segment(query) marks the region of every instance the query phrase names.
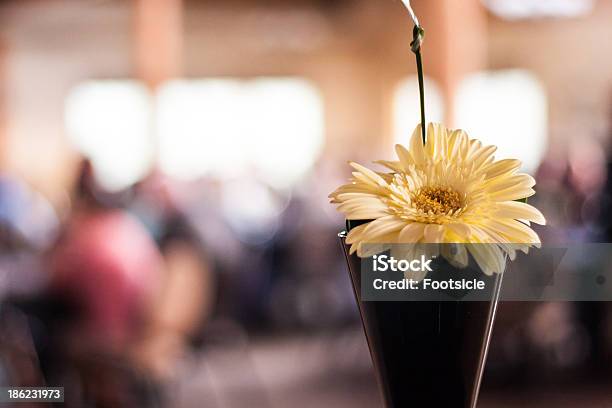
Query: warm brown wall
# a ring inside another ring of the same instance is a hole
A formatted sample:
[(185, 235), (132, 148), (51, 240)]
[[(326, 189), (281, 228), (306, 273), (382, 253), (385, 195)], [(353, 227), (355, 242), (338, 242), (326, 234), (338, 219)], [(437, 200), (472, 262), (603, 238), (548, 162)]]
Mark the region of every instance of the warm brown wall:
[(549, 102), (549, 120), (551, 141), (556, 144), (565, 144), (568, 138), (594, 137), (607, 142), (610, 136), (610, 126), (612, 99), (612, 2), (600, 0), (596, 2), (596, 7), (592, 15), (582, 18), (516, 22), (507, 22), (494, 18), (490, 18), (488, 50), (490, 67), (494, 69), (512, 68), (517, 67), (529, 69), (541, 80), (547, 91)]
[(4, 38), (9, 47), (5, 62), (4, 88), (7, 102), (5, 111), (7, 122), (6, 154), (3, 160), (3, 167), (23, 178), (56, 202), (63, 202), (66, 188), (74, 175), (76, 157), (66, 138), (63, 120), (65, 97), (74, 85), (87, 78), (124, 77), (129, 75), (130, 65), (130, 23), (128, 9), (119, 2), (31, 1), (3, 2), (0, 8), (0, 37)]

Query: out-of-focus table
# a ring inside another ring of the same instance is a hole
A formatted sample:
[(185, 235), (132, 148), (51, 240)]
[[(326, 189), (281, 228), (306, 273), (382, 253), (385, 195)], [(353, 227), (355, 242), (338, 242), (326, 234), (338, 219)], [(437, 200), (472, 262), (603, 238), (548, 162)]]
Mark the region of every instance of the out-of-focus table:
[[(383, 408), (372, 370), (366, 344), (359, 328), (344, 334), (335, 335), (261, 339), (238, 346), (212, 348), (196, 358), (188, 359), (175, 385), (171, 387), (170, 398), (173, 407), (186, 408), (206, 406), (212, 408), (300, 408), (325, 407), (336, 408)], [(551, 390), (522, 392), (515, 390), (502, 391), (482, 390), (478, 408), (612, 408), (612, 392), (609, 387), (592, 385), (588, 387), (561, 387)]]

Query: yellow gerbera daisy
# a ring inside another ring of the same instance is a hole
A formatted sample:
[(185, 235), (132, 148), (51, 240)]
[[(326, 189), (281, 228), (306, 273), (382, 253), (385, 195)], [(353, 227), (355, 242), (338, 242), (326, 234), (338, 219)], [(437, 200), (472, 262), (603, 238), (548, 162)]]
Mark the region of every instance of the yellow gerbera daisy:
[(360, 257), (368, 256), (365, 244), (372, 243), (462, 243), (486, 273), (503, 272), (505, 254), (513, 260), (517, 248), (527, 252), (528, 246), (540, 243), (539, 237), (529, 226), (530, 222), (545, 224), (545, 219), (541, 212), (531, 205), (518, 201), (534, 194), (535, 181), (531, 176), (518, 172), (522, 162), (510, 159), (496, 161), (494, 157), (496, 147), (483, 145), (479, 140), (471, 139), (463, 130), (450, 130), (439, 124), (429, 124), (426, 145), (422, 143), (420, 125), (415, 129), (408, 149), (401, 145), (395, 146), (399, 161), (380, 161), (390, 172), (376, 172), (356, 163), (350, 163), (355, 170), (349, 183), (340, 187), (329, 196), (348, 220), (373, 220), (351, 230), (345, 240)]

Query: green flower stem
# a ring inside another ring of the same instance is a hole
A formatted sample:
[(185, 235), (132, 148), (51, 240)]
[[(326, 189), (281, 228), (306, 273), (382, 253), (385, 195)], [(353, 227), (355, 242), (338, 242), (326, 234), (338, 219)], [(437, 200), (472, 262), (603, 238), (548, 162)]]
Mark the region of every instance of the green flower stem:
[(421, 123), (422, 136), (423, 146), (426, 142), (426, 128), (425, 113), (424, 90), (423, 68), (421, 52), (421, 47), (425, 33), (422, 27), (415, 25), (413, 31), (413, 40), (411, 43), (411, 50), (415, 53), (416, 57), (417, 73), (418, 77), (420, 105)]

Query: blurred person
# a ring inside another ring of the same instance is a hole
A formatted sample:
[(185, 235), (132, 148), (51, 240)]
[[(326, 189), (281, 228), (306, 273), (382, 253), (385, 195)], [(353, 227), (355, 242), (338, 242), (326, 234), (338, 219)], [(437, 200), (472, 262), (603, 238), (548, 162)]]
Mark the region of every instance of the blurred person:
[(281, 226), (272, 250), (275, 273), (270, 301), (271, 316), (276, 324), (318, 330), (325, 328), (343, 328), (346, 324), (355, 323), (358, 316), (350, 283), (343, 259), (337, 257), (338, 234), (343, 228), (343, 219), (334, 211), (330, 211), (327, 195), (333, 188), (333, 183), (340, 183), (344, 176), (343, 167), (329, 157), (322, 157), (293, 191), (289, 204), (281, 216)]
[(53, 243), (59, 228), (59, 221), (56, 213), (49, 202), (40, 194), (32, 189), (25, 183), (16, 177), (6, 174), (0, 174), (0, 301), (5, 296), (26, 296), (40, 291), (45, 284), (46, 275), (42, 273), (41, 256)]
[(0, 174), (0, 362), (0, 385), (45, 385), (39, 365), (34, 339), (30, 331), (28, 317), (17, 305), (27, 299), (40, 295), (48, 281), (48, 277), (43, 259), (45, 250), (52, 244), (58, 229), (58, 217), (47, 200), (17, 177), (7, 174)]
[(612, 215), (608, 210), (612, 205), (612, 149), (610, 149), (607, 155), (605, 165), (605, 172), (600, 202), (599, 206), (602, 210), (599, 214), (598, 224), (600, 228), (600, 238), (602, 242), (612, 242)]
[(78, 329), (87, 340), (96, 343), (98, 347), (111, 349), (120, 348), (134, 335), (135, 322), (139, 321), (149, 306), (152, 298), (160, 283), (162, 260), (158, 250), (145, 229), (129, 214), (121, 210), (103, 207), (95, 198), (95, 184), (91, 164), (84, 161), (77, 187), (72, 214), (53, 252), (51, 291), (74, 302), (80, 306), (83, 317), (78, 324)]
[[(597, 353), (593, 348), (593, 342), (597, 335), (592, 322), (599, 320), (601, 314), (598, 302), (502, 302), (499, 307), (494, 334), (492, 338), (485, 382), (503, 384), (511, 382), (524, 386), (536, 380), (542, 385), (576, 377), (581, 370), (590, 371), (587, 366)], [(597, 224), (600, 192), (606, 176), (605, 162), (601, 146), (594, 140), (581, 140), (577, 145), (572, 144), (568, 147), (551, 146), (536, 172), (537, 192), (528, 202), (541, 209), (546, 215), (548, 223), (545, 228), (535, 228), (540, 235), (544, 245), (561, 247), (573, 243), (593, 242), (599, 239)], [(530, 277), (545, 272), (544, 268), (531, 271)], [(585, 265), (573, 265), (577, 270)]]
[(66, 406), (80, 407), (93, 404), (102, 407), (155, 406), (160, 399), (158, 388), (148, 373), (134, 364), (128, 352), (130, 346), (139, 340), (160, 286), (163, 269), (162, 258), (154, 242), (139, 222), (123, 210), (109, 206), (109, 196), (96, 184), (91, 163), (85, 160), (81, 164), (72, 202), (72, 210), (55, 245), (48, 256), (49, 286), (44, 296), (32, 300), (25, 309), (30, 316), (30, 325), (43, 375), (48, 385), (64, 386), (66, 391)]
[(546, 213), (548, 222), (546, 228), (535, 228), (536, 232), (541, 233), (542, 241), (549, 244), (555, 243), (564, 244), (571, 242), (591, 242), (600, 238), (600, 224), (598, 220), (600, 209), (600, 198), (607, 174), (604, 152), (600, 144), (594, 140), (582, 140), (563, 149), (551, 148), (540, 165), (535, 176), (538, 182), (537, 194), (529, 199)]
[(190, 345), (199, 342), (216, 298), (215, 281), (212, 268), (196, 234), (184, 214), (180, 200), (173, 190), (173, 182), (158, 173), (151, 174), (128, 191), (110, 194), (101, 189), (96, 181), (91, 163), (83, 161), (74, 195), (73, 210), (51, 255), (52, 274), (49, 297), (57, 313), (41, 319), (62, 330), (61, 336), (50, 336), (47, 342), (56, 355), (43, 353), (54, 379), (61, 384), (73, 377), (78, 378), (85, 397), (91, 399), (101, 406), (157, 406), (164, 403), (165, 388), (176, 375), (179, 361), (190, 353)]
[[(612, 372), (612, 308), (609, 303), (599, 302), (585, 302), (581, 307), (579, 312), (582, 320), (591, 335), (589, 346), (591, 350), (588, 361), (592, 371), (610, 379)], [(599, 197), (597, 219), (598, 230), (597, 241), (609, 244), (612, 240), (612, 215), (609, 210), (612, 205), (612, 147), (609, 136), (607, 152), (605, 156), (603, 180)], [(610, 274), (602, 271), (602, 284), (606, 284), (606, 278)], [(612, 137), (612, 124), (607, 132)]]
[[(3, 227), (0, 249), (0, 284), (6, 297), (0, 306), (0, 379), (5, 386), (63, 386), (66, 390), (66, 407), (112, 407), (155, 406), (159, 398), (153, 382), (131, 361), (126, 351), (129, 344), (137, 339), (158, 286), (162, 263), (158, 251), (146, 232), (137, 221), (124, 212), (101, 204), (90, 164), (84, 160), (75, 192), (71, 213), (55, 242), (58, 223), (50, 207), (43, 205), (19, 183), (3, 178), (0, 183), (0, 223)], [(14, 262), (15, 257), (27, 258), (30, 262)]]
[(156, 297), (142, 339), (132, 347), (132, 353), (137, 361), (161, 379), (167, 380), (173, 377), (177, 359), (188, 352), (189, 344), (198, 343), (204, 334), (206, 324), (212, 314), (217, 294), (215, 271), (196, 231), (192, 226), (191, 220), (185, 215), (184, 205), (174, 189), (173, 181), (155, 171), (133, 187), (133, 200), (128, 207), (145, 226), (155, 240), (163, 259), (164, 269), (161, 288)]
[(580, 224), (582, 228), (583, 241), (590, 242), (598, 240), (601, 233), (601, 225), (599, 221), (601, 195), (608, 176), (607, 161), (605, 152), (601, 144), (592, 138), (584, 138), (579, 141), (573, 141), (569, 148), (569, 161), (570, 167), (569, 182), (576, 198), (576, 210)]

